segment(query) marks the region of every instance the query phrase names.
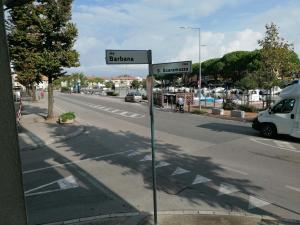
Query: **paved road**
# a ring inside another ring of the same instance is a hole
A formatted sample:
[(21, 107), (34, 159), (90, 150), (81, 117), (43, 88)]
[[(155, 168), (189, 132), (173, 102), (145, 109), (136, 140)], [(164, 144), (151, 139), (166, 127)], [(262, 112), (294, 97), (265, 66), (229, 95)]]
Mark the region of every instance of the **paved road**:
[[(274, 214), (275, 216), (292, 219), (300, 219), (300, 182), (299, 178), (300, 166), (300, 142), (290, 138), (282, 137), (278, 140), (264, 139), (258, 136), (248, 123), (222, 120), (203, 116), (156, 111), (155, 116), (157, 159), (157, 177), (159, 210), (230, 210), (262, 214)], [(56, 94), (55, 105), (58, 110), (75, 112), (80, 122), (86, 124), (86, 132), (77, 138), (49, 146), (39, 150), (22, 153), (24, 181), (30, 224), (42, 223), (112, 213), (146, 211), (152, 211), (150, 135), (148, 111), (147, 106), (139, 103), (125, 103), (122, 99), (94, 96)]]

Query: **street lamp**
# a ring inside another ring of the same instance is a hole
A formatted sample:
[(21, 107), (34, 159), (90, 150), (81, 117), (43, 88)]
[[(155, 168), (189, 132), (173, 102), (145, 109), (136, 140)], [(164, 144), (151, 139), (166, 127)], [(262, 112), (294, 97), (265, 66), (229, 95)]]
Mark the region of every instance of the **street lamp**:
[(199, 44), (199, 56), (198, 54), (199, 58), (199, 81), (198, 85), (199, 101), (199, 108), (201, 111), (201, 46), (207, 46), (205, 45), (201, 45), (201, 29), (198, 27), (191, 27), (187, 26), (185, 27), (180, 27), (178, 28), (185, 29), (198, 30)]

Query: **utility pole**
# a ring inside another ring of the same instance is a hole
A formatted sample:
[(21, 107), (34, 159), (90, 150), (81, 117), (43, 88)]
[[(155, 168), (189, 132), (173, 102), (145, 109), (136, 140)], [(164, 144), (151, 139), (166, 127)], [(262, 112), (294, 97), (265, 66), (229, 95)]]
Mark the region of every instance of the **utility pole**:
[(27, 225), (25, 203), (23, 185), (21, 164), (19, 146), (16, 125), (16, 115), (14, 105), (12, 90), (12, 82), (10, 64), (8, 48), (6, 36), (4, 16), (3, 1), (0, 0), (0, 67), (1, 74), (0, 79), (0, 125), (0, 144), (1, 148), (0, 167), (0, 178), (1, 182), (0, 189), (0, 225)]

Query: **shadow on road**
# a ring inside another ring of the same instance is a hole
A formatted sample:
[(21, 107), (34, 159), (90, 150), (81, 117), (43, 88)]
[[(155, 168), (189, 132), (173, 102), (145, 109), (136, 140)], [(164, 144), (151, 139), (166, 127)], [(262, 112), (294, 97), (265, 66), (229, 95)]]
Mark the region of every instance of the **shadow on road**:
[[(24, 167), (24, 186), (26, 191), (70, 175), (74, 176), (80, 185), (78, 188), (41, 195), (31, 196), (26, 198), (30, 224), (41, 223), (112, 213), (129, 212), (138, 212), (137, 206), (131, 205), (132, 199), (124, 199), (120, 193), (116, 193), (101, 181), (109, 178), (100, 176), (91, 173), (92, 169), (105, 163), (107, 170), (111, 170), (110, 179), (115, 179), (119, 176), (126, 177), (138, 175), (136, 179), (143, 179), (143, 187), (137, 187), (140, 183), (131, 183), (131, 187), (144, 188), (152, 191), (151, 172), (151, 161), (147, 160), (150, 155), (151, 143), (149, 138), (129, 131), (120, 130), (116, 132), (92, 126), (85, 126), (85, 133), (75, 138), (33, 151), (21, 153)], [(211, 208), (233, 210), (268, 215), (272, 215), (269, 211), (257, 208), (249, 209), (248, 195), (255, 195), (264, 188), (252, 184), (248, 179), (230, 178), (220, 174), (224, 169), (212, 161), (211, 157), (204, 157), (186, 154), (180, 146), (170, 143), (156, 142), (156, 148), (159, 162), (168, 162), (168, 166), (157, 168), (157, 182), (158, 190), (171, 196), (175, 196), (188, 202), (192, 205), (201, 207), (206, 205)], [(216, 123), (208, 123), (198, 127), (205, 128), (221, 132), (230, 132), (234, 133), (255, 134), (250, 127), (243, 127), (236, 125), (229, 125), (224, 127)], [(224, 183), (236, 188), (240, 194), (234, 195), (219, 195), (219, 186)], [(192, 185), (197, 174), (212, 180), (210, 182)], [(57, 124), (47, 124), (53, 131), (53, 136), (59, 135), (59, 128)], [(173, 171), (178, 168), (184, 168), (189, 173), (172, 176)], [(121, 168), (123, 172), (117, 175), (112, 168)], [(35, 171), (38, 167), (43, 169)], [(150, 195), (148, 200), (152, 201)]]

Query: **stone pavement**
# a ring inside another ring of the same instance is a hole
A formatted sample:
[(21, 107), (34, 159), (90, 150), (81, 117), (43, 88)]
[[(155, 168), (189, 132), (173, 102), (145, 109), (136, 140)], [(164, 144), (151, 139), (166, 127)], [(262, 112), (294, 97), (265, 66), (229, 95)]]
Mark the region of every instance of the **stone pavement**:
[(55, 114), (56, 118), (52, 120), (46, 120), (47, 110), (47, 100), (46, 98), (36, 102), (27, 101), (23, 101), (22, 111), (22, 115), (20, 120), (19, 135), (19, 145), (21, 151), (27, 150), (31, 150), (47, 145), (65, 140), (78, 135), (83, 132), (84, 128), (77, 121), (73, 124), (68, 124), (62, 125), (57, 122), (57, 118), (59, 114), (56, 111)]

